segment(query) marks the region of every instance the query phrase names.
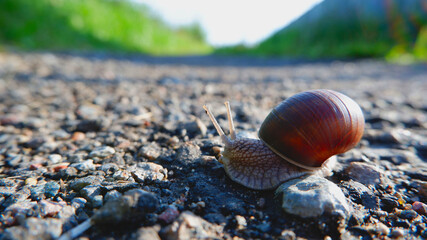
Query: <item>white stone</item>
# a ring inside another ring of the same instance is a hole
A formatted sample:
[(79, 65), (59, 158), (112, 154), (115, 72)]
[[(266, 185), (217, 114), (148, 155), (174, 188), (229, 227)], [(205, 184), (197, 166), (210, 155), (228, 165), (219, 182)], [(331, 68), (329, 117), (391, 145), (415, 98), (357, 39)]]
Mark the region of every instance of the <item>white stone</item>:
[(350, 215), (351, 209), (342, 191), (338, 186), (326, 179), (318, 176), (311, 175), (306, 177), (294, 179), (284, 183), (277, 188), (276, 194), (282, 196), (282, 209), (287, 212), (304, 218), (311, 217), (318, 217), (325, 213), (329, 214), (342, 216), (346, 218)]

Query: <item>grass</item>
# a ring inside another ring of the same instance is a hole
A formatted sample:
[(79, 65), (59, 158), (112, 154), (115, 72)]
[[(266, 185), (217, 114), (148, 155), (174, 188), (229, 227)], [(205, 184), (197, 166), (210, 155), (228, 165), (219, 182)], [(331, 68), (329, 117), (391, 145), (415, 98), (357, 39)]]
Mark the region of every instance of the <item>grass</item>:
[[(405, 62), (409, 60), (427, 60), (427, 15), (424, 9), (420, 8), (416, 11), (401, 10), (398, 1), (387, 1), (387, 6), (377, 15), (361, 14), (355, 10), (344, 9), (339, 12), (323, 12), (323, 16), (313, 21), (309, 19), (314, 15), (298, 20), (269, 37), (254, 47), (249, 47), (241, 45), (220, 48), (215, 51), (219, 54), (242, 54), (262, 56), (280, 56), (306, 58), (312, 59), (319, 58), (384, 58), (390, 61)], [(336, 3), (340, 1), (324, 1), (322, 4)]]
[(204, 40), (200, 30), (197, 26), (184, 27), (180, 29), (173, 29), (168, 26), (146, 8), (124, 0), (39, 0), (35, 1), (21, 0), (0, 0), (0, 48), (11, 47), (26, 50), (52, 50), (56, 51), (69, 50), (92, 51), (135, 52), (158, 55), (203, 54), (209, 53), (212, 49)]

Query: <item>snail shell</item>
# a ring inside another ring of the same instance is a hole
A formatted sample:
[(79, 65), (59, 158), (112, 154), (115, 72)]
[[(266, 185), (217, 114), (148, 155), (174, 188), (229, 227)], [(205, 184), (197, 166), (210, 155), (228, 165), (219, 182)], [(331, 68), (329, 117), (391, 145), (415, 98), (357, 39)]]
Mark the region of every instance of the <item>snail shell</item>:
[(274, 108), (264, 121), (258, 133), (260, 139), (237, 138), (228, 102), (226, 102), (228, 119), (230, 128), (230, 138), (227, 137), (208, 108), (204, 106), (206, 111), (218, 132), (225, 146), (219, 161), (223, 164), (227, 175), (233, 180), (247, 187), (254, 189), (271, 189), (283, 182), (307, 174), (321, 172), (327, 168), (326, 164), (333, 156), (347, 151), (355, 146), (361, 139), (364, 129), (364, 119), (363, 114), (358, 104), (348, 97), (340, 93), (330, 90), (314, 90), (297, 94), (287, 99)]
[(354, 147), (360, 140), (363, 134), (364, 128), (364, 118), (361, 110), (357, 103), (345, 95), (335, 91), (329, 90), (314, 90), (297, 94), (283, 101), (272, 110), (261, 125), (259, 132), (259, 138), (273, 151), (288, 161), (298, 166), (308, 169), (313, 169), (321, 167), (324, 162), (329, 158), (337, 154), (343, 153)]

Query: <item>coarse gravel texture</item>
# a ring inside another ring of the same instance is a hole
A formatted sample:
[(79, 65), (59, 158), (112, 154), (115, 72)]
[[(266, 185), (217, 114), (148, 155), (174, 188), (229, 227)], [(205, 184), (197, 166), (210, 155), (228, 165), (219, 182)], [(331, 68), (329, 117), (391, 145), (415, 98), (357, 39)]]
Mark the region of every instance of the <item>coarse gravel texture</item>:
[[(310, 239), (393, 238), (427, 239), (427, 65), (399, 66), (373, 60), (308, 62), (287, 60), (214, 57), (159, 58), (139, 56), (117, 56), (104, 54), (0, 53), (0, 239), (55, 239), (89, 219), (93, 225), (80, 236), (84, 239), (286, 239), (306, 238)], [(336, 90), (353, 98), (362, 108), (367, 123), (362, 141), (356, 148), (338, 156), (338, 164), (327, 179), (339, 187), (353, 210), (347, 219), (326, 214), (313, 218), (305, 218), (284, 212), (274, 190), (264, 191), (251, 190), (229, 180), (217, 159), (223, 145), (203, 109), (203, 104), (208, 104), (224, 129), (228, 132), (224, 101), (229, 100), (238, 133), (254, 134), (270, 110), (281, 101), (301, 91), (324, 88)]]

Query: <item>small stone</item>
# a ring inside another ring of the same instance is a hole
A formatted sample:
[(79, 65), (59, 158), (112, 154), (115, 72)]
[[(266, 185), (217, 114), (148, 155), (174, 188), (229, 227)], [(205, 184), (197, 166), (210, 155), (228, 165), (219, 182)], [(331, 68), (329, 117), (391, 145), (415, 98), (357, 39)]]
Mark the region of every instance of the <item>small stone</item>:
[(62, 223), (60, 219), (53, 218), (49, 218), (43, 219), (32, 217), (28, 217), (23, 225), (24, 226), (17, 226), (6, 229), (4, 233), (3, 239), (31, 240), (32, 239), (58, 239), (62, 232)]
[(421, 203), (423, 202), (415, 201), (412, 205), (413, 210), (414, 210), (418, 213), (423, 215), (427, 215), (427, 204)]
[(42, 216), (46, 216), (51, 217), (55, 215), (61, 211), (61, 209), (67, 204), (64, 202), (53, 202), (49, 200), (41, 200), (39, 203), (40, 209)]
[(296, 239), (296, 235), (293, 231), (289, 230), (283, 230), (281, 233), (281, 239), (286, 240), (294, 240)]
[(84, 161), (80, 163), (74, 163), (69, 166), (74, 168), (80, 171), (86, 171), (84, 172), (91, 171), (92, 171), (96, 169), (95, 165), (94, 164), (92, 159), (91, 159)]
[(81, 105), (77, 108), (76, 113), (80, 118), (85, 119), (95, 119), (99, 118), (99, 115), (102, 114), (103, 110), (100, 106), (92, 104), (83, 104), (85, 105)]
[(408, 219), (411, 220), (417, 217), (418, 215), (416, 211), (412, 210), (403, 210), (399, 213), (399, 217), (404, 219)]
[(189, 164), (197, 162), (201, 159), (201, 151), (199, 146), (194, 144), (195, 143), (187, 142), (185, 144), (178, 148), (177, 152), (176, 159), (185, 164)]
[(362, 205), (367, 209), (379, 209), (379, 199), (373, 192), (373, 191), (361, 183), (356, 181), (350, 180), (351, 181), (346, 181), (341, 183), (342, 188), (344, 188), (344, 193), (354, 202)]
[(61, 162), (62, 160), (62, 156), (58, 154), (52, 154), (48, 156), (48, 158), (52, 164), (56, 164)]
[(103, 179), (103, 177), (97, 176), (91, 176), (93, 175), (85, 177), (76, 179), (75, 179), (69, 182), (68, 186), (73, 190), (75, 191), (79, 191), (86, 186), (91, 185), (99, 185)]
[(79, 197), (74, 198), (71, 202), (71, 206), (72, 206), (76, 209), (84, 207), (87, 202), (87, 200), (83, 198)]
[(403, 229), (399, 228), (394, 228), (390, 233), (390, 237), (393, 238), (401, 238), (405, 236), (405, 231)]
[(95, 196), (101, 194), (101, 187), (97, 185), (90, 185), (86, 186), (80, 190), (80, 194), (87, 200), (91, 202)]
[(161, 155), (161, 151), (160, 146), (156, 143), (151, 143), (148, 145), (146, 145), (139, 149), (138, 154), (138, 156), (141, 156), (151, 161), (155, 160), (156, 159)]
[(222, 239), (222, 235), (223, 227), (219, 225), (213, 224), (195, 215), (192, 212), (186, 211), (179, 216), (177, 220), (162, 230), (162, 238), (169, 240), (199, 239)]
[(104, 198), (104, 202), (108, 202), (108, 201), (116, 199), (122, 196), (122, 194), (116, 190), (112, 190), (106, 193)]
[(247, 223), (246, 219), (242, 216), (240, 215), (236, 215), (235, 218), (237, 225), (237, 229), (242, 229), (246, 228), (247, 224)]
[(146, 182), (151, 182), (155, 180), (165, 180), (167, 177), (167, 169), (165, 169), (160, 165), (155, 163), (149, 162), (142, 162), (137, 164), (136, 168), (132, 169), (131, 171), (132, 175), (135, 180), (136, 181), (141, 183)]
[(393, 210), (399, 206), (398, 198), (393, 196), (387, 195), (383, 196), (382, 196), (380, 204), (381, 208), (382, 209), (388, 212), (392, 212)]
[(71, 137), (71, 140), (76, 141), (81, 141), (85, 139), (86, 135), (82, 132), (74, 132)]
[(93, 151), (90, 152), (89, 156), (92, 157), (105, 158), (110, 156), (114, 154), (115, 153), (115, 149), (111, 147), (107, 146), (96, 147)]
[(105, 163), (107, 164), (103, 164), (100, 168), (100, 170), (104, 171), (107, 175), (112, 174), (118, 171), (119, 170), (119, 166), (118, 168), (117, 164), (113, 163)]
[(390, 230), (386, 225), (381, 222), (379, 222), (375, 224), (377, 232), (381, 235), (388, 235), (390, 231)]
[(103, 203), (103, 196), (101, 195), (97, 195), (93, 197), (92, 200), (92, 207), (94, 208), (98, 208), (102, 207)]
[(383, 172), (376, 166), (371, 165), (366, 163), (356, 162), (352, 162), (345, 170), (346, 174), (348, 175), (350, 179), (357, 181), (365, 185), (373, 185), (381, 183), (385, 177)]
[(29, 177), (31, 178), (27, 178), (25, 181), (25, 185), (33, 186), (37, 185), (37, 181), (38, 183), (37, 179), (33, 178)]
[(175, 220), (179, 215), (179, 211), (177, 210), (176, 206), (172, 205), (169, 205), (164, 212), (161, 213), (158, 217), (159, 220), (164, 222), (168, 224)]
[(426, 199), (427, 197), (427, 181), (422, 181), (418, 180), (416, 186), (417, 184), (417, 188), (421, 196), (425, 197)]
[(161, 240), (161, 239), (158, 234), (160, 227), (159, 225), (155, 225), (157, 226), (149, 227), (142, 227), (138, 229), (134, 237), (132, 237), (132, 239), (139, 240)]
[(287, 212), (302, 217), (317, 217), (326, 213), (346, 218), (349, 216), (351, 209), (341, 189), (333, 183), (321, 177), (311, 175), (307, 177), (291, 180), (280, 185), (276, 191), (276, 195), (282, 196), (282, 209)]
[(158, 201), (157, 197), (153, 194), (139, 189), (128, 190), (122, 197), (109, 201), (102, 207), (92, 216), (92, 220), (96, 223), (104, 226), (108, 226), (115, 227), (121, 224), (125, 224), (131, 222), (136, 222), (140, 221), (149, 213), (156, 211), (158, 207)]
[(16, 214), (21, 214), (26, 215), (26, 214), (37, 206), (37, 202), (33, 201), (30, 202), (26, 201), (21, 201), (12, 204), (6, 207), (6, 208), (4, 211), (4, 213), (10, 212)]
[(30, 165), (29, 169), (32, 170), (36, 170), (42, 167), (43, 165), (40, 163), (34, 163)]
[(44, 193), (46, 197), (52, 197), (57, 195), (60, 189), (60, 185), (56, 182), (54, 181), (53, 181), (46, 183), (44, 186)]
[(68, 134), (65, 130), (61, 129), (58, 129), (60, 130), (57, 130), (53, 132), (52, 131), (52, 136), (57, 140), (65, 140), (69, 138), (70, 137), (69, 132)]
[(52, 166), (54, 168), (51, 168), (55, 171), (53, 172), (59, 172), (60, 170), (68, 168), (69, 164), (70, 163), (61, 163), (63, 164), (59, 164)]
[(130, 175), (129, 171), (124, 170), (122, 171), (118, 171), (114, 173), (112, 177), (116, 180), (127, 180), (131, 177), (131, 173)]

